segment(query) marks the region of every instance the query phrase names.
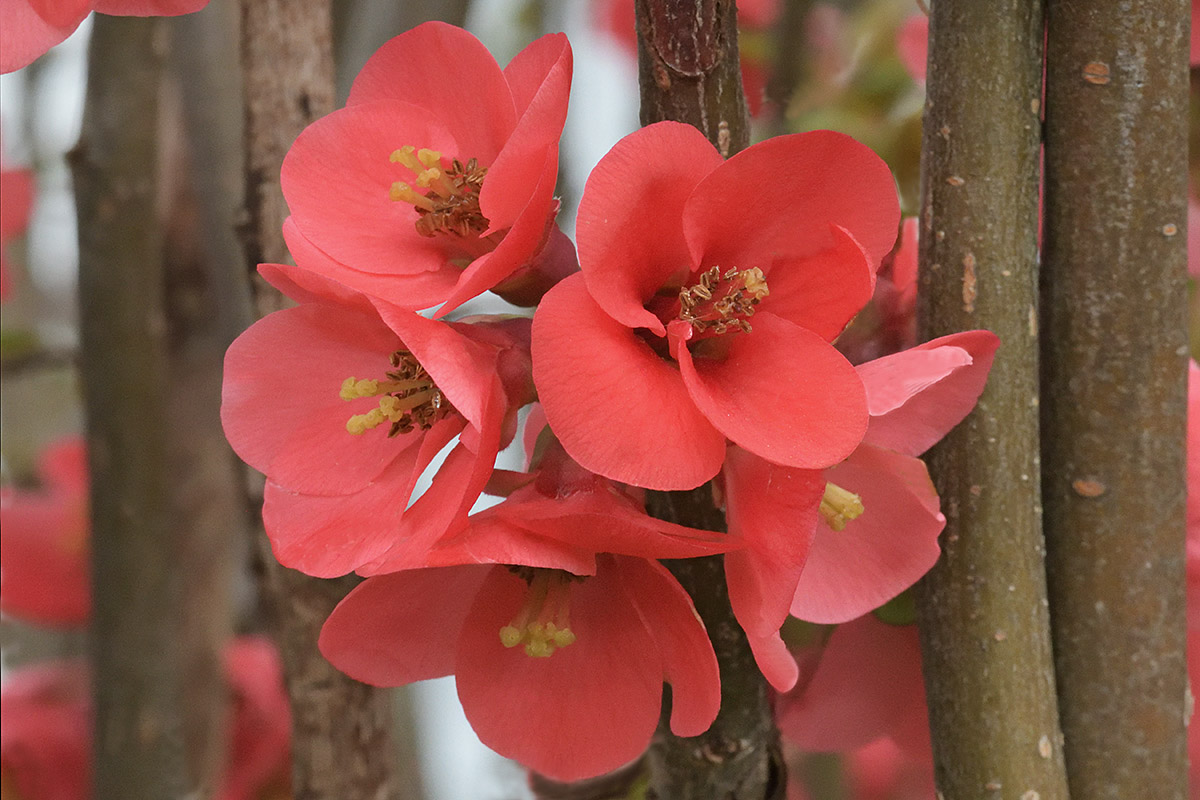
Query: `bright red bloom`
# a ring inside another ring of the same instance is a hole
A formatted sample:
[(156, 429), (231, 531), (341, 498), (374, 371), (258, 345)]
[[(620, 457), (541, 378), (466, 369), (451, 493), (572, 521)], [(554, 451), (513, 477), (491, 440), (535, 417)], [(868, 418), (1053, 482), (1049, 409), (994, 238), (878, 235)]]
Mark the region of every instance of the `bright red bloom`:
[(577, 234), (582, 273), (565, 279), (546, 295), (535, 315), (533, 330), (534, 378), (549, 423), (568, 452), (587, 469), (613, 479), (652, 489), (689, 489), (715, 476), (725, 458), (726, 439), (773, 462), (801, 468), (821, 468), (847, 457), (861, 439), (866, 425), (865, 390), (850, 364), (829, 344), (872, 294), (875, 268), (894, 242), (899, 209), (890, 171), (869, 149), (840, 134), (825, 131), (772, 138), (725, 161), (694, 127), (665, 121), (642, 129), (620, 140), (591, 173), (580, 205)]
[[(1186, 560), (1187, 586), (1186, 590), (1188, 630), (1187, 651), (1189, 681), (1193, 695), (1200, 693), (1200, 367), (1193, 359), (1189, 364), (1187, 446), (1187, 492), (1186, 521), (1187, 529)], [(1192, 786), (1200, 786), (1200, 726), (1188, 725), (1188, 731)]]
[(472, 517), (469, 530), (455, 540), (428, 553), (412, 553), (407, 561), (396, 559), (387, 567), (433, 566), (371, 577), (349, 594), (327, 620), (320, 639), (321, 652), (340, 670), (361, 681), (389, 687), (454, 673), (463, 709), (483, 743), (556, 780), (575, 780), (609, 771), (637, 757), (648, 743), (659, 719), (663, 681), (673, 685), (672, 730), (679, 736), (699, 735), (713, 722), (720, 703), (719, 675), (712, 646), (687, 594), (655, 558), (690, 557), (724, 551), (738, 544), (732, 537), (691, 530), (647, 517), (638, 503), (618, 487), (569, 465), (513, 492), (507, 501)]
[(24, 232), (29, 222), (33, 198), (33, 174), (28, 170), (0, 169), (0, 300), (7, 300), (11, 293), (11, 279), (6, 251), (6, 242)]
[[(1188, 203), (1188, 274), (1194, 278), (1200, 278), (1200, 203), (1193, 192), (1189, 190)], [(1200, 31), (1200, 24), (1195, 28)]]
[(777, 699), (776, 720), (784, 737), (807, 750), (817, 752), (848, 752), (888, 736), (909, 756), (927, 764), (932, 758), (918, 635), (916, 625), (889, 625), (869, 614), (837, 627), (825, 643), (797, 655), (808, 667), (803, 685)]
[(913, 347), (917, 344), (916, 315), (919, 228), (916, 217), (909, 217), (903, 221), (896, 250), (882, 263), (871, 304), (853, 322), (835, 344), (852, 363), (858, 364)]
[[(515, 409), (529, 400), (528, 320), (512, 319), (443, 323), (382, 303), (378, 305), (307, 270), (264, 264), (262, 274), (302, 304), (265, 317), (236, 339), (226, 355), (222, 418), (228, 440), (246, 462), (267, 475), (263, 521), (280, 563), (320, 577), (343, 574), (384, 554), (392, 546), (417, 536), (425, 545), (465, 517), (490, 476), (498, 449), (515, 434)], [(458, 440), (426, 493), (408, 508), (416, 481), (435, 456), (457, 436)]]
[(299, 136), (283, 162), (281, 181), (296, 231), (327, 256), (323, 263), (312, 266), (346, 285), (408, 309), (425, 308), (445, 302), (441, 314), (508, 279), (520, 284), (519, 269), (532, 268), (539, 255), (561, 256), (562, 241), (554, 227), (558, 145), (566, 113), (571, 74), (571, 48), (562, 33), (544, 36), (525, 49), (502, 71), (485, 47), (465, 30), (431, 21), (392, 39), (371, 57), (353, 84), (347, 106), (313, 123)]
[(841, 623), (869, 612), (909, 587), (934, 565), (940, 551), (936, 540), (946, 522), (924, 465), (917, 457), (962, 420), (974, 406), (984, 386), (999, 340), (988, 331), (973, 331), (944, 337), (856, 368), (866, 387), (871, 422), (862, 444), (843, 463), (823, 471), (783, 468), (736, 448), (730, 452), (725, 471), (729, 531), (746, 539), (746, 549), (725, 556), (731, 604), (749, 639), (765, 677), (781, 692), (790, 689), (799, 675), (777, 632), (788, 614), (819, 623)]
[(926, 79), (928, 51), (929, 18), (923, 13), (912, 16), (903, 23), (897, 33), (896, 45), (898, 54), (903, 64), (915, 80), (923, 83)]
[(226, 675), (232, 699), (228, 757), (219, 800), (265, 800), (269, 797), (290, 797), (290, 760), (291, 716), (289, 702), (283, 682), (283, 670), (278, 651), (272, 642), (264, 638), (248, 636), (236, 639), (227, 646), (224, 655)]
[(89, 532), (87, 458), (82, 438), (68, 438), (53, 444), (42, 453), (38, 467), (41, 488), (37, 490), (6, 490), (0, 497), (0, 561), (3, 565), (0, 580), (0, 609), (7, 615), (37, 624), (56, 626), (85, 625), (90, 615)]
[(12, 793), (25, 800), (84, 800), (90, 796), (91, 768), (90, 690), (87, 672), (82, 664), (62, 662), (30, 666), (7, 676), (0, 694), (0, 785), (6, 798)]
[(207, 5), (208, 0), (0, 0), (0, 73), (8, 73), (25, 66), (73, 33), (87, 15), (93, 11), (116, 16), (171, 16), (194, 12)]

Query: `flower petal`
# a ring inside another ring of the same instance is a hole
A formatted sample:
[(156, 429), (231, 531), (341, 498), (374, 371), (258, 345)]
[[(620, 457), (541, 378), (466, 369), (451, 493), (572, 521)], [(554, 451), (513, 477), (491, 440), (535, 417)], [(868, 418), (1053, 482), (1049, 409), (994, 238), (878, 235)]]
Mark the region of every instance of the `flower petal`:
[[(459, 154), (465, 159), (475, 157), (485, 164), (491, 163), (516, 124), (516, 115), (508, 83), (492, 55), (476, 37), (461, 28), (432, 20), (391, 39), (376, 51), (356, 77), (347, 102), (347, 106), (393, 100), (415, 104), (433, 113), (470, 152)], [(441, 149), (420, 141), (399, 141), (392, 148), (408, 145)]]
[(534, 380), (549, 424), (571, 457), (587, 469), (612, 479), (651, 489), (691, 489), (718, 473), (725, 451), (724, 437), (698, 412), (676, 370), (656, 354), (628, 328), (609, 317), (588, 294), (582, 274), (566, 278), (546, 295), (534, 316), (532, 348)]
[(577, 216), (577, 242), (581, 267), (591, 296), (611, 317), (629, 327), (646, 327), (662, 336), (662, 323), (642, 306), (673, 274), (694, 267), (680, 222), (685, 202), (697, 183), (721, 164), (720, 154), (696, 128), (682, 123), (660, 122), (643, 128), (621, 139), (598, 163), (587, 180)]
[(694, 357), (689, 348), (678, 346), (680, 372), (692, 400), (710, 422), (736, 444), (772, 462), (805, 469), (822, 468), (846, 458), (861, 441), (867, 422), (865, 393), (854, 369), (845, 358), (820, 336), (764, 311), (753, 317), (753, 332), (726, 334), (721, 343), (728, 341), (728, 349), (723, 358)]
[(698, 736), (710, 727), (721, 705), (721, 687), (718, 665), (709, 636), (688, 594), (667, 569), (656, 561), (641, 558), (614, 556), (609, 557), (616, 568), (627, 597), (636, 609), (645, 627), (653, 636), (662, 660), (665, 678), (672, 688), (671, 731), (678, 736)]
[(620, 585), (614, 567), (601, 565), (596, 576), (570, 585), (570, 626), (577, 640), (546, 658), (528, 657), (520, 647), (504, 648), (498, 631), (515, 619), (529, 589), (522, 579), (502, 569), (491, 570), (464, 625), (458, 648), (456, 670), (458, 693), (468, 720), (485, 745), (551, 778), (568, 782), (608, 772), (638, 757), (649, 743), (661, 710), (662, 667), (655, 655), (657, 647)]
[(0, 73), (8, 73), (27, 66), (51, 48), (66, 39), (77, 27), (82, 18), (60, 26), (52, 25), (36, 12), (28, 0), (0, 0), (0, 18), (5, 23), (0, 26)]
[(778, 630), (762, 635), (746, 631), (746, 635), (757, 666), (770, 685), (778, 692), (790, 691), (797, 683), (799, 676), (799, 669), (795, 659), (789, 651)]
[(548, 83), (554, 83), (557, 79), (552, 73), (565, 69), (569, 81), (573, 57), (569, 42), (565, 34), (554, 33), (541, 36), (516, 54), (502, 72), (509, 86), (518, 118), (524, 115), (539, 92), (544, 90)]
[(385, 430), (376, 429), (358, 436), (348, 433), (345, 426), (350, 416), (373, 407), (372, 398), (343, 401), (338, 394), (345, 378), (383, 377), (390, 355), (402, 345), (397, 335), (378, 319), (351, 309), (316, 303), (271, 313), (242, 334), (227, 350), (222, 398), (222, 420), (227, 438), (243, 460), (289, 490), (318, 494), (343, 494), (361, 489), (413, 440), (415, 433), (388, 439)]
[(826, 472), (830, 482), (861, 496), (865, 512), (847, 523), (843, 531), (834, 531), (823, 522), (819, 523), (808, 561), (800, 577), (791, 611), (794, 616), (814, 623), (840, 623), (869, 612), (907, 589), (932, 567), (939, 555), (938, 537), (946, 522), (937, 508), (938, 498), (921, 460), (864, 444), (848, 460)]
[(825, 488), (825, 479), (822, 470), (802, 470), (775, 465), (737, 447), (730, 447), (724, 468), (727, 516), (730, 532), (745, 539), (746, 549), (725, 555), (725, 570), (731, 604), (739, 622), (748, 635), (766, 636), (778, 631), (787, 616), (816, 531), (819, 504)]
[(958, 424), (974, 407), (986, 383), (999, 339), (990, 331), (978, 330), (941, 337), (913, 348), (860, 365), (857, 369), (867, 390), (870, 424), (865, 439), (869, 443), (915, 456), (921, 454)]
[(0, 561), (3, 565), (3, 577), (0, 581), (0, 609), (6, 615), (39, 625), (71, 627), (86, 624), (91, 610), (87, 507), (85, 494), (16, 492), (0, 501)]
[(699, 184), (686, 204), (683, 226), (696, 264), (703, 266), (716, 265), (769, 270), (776, 262), (815, 255), (835, 245), (830, 226), (842, 226), (863, 247), (875, 269), (891, 250), (896, 237), (900, 215), (894, 179), (887, 165), (869, 148), (845, 135), (826, 130), (773, 137), (746, 149), (722, 164)]
[(455, 668), (455, 651), (464, 622), (480, 588), (495, 568), (488, 566), (467, 566), (411, 570), (367, 579), (348, 594), (332, 612), (322, 628), (318, 643), (321, 653), (338, 669), (356, 680), (379, 686), (401, 686), (412, 682), (451, 674)]
[(100, 13), (125, 16), (173, 16), (196, 12), (208, 5), (209, 0), (94, 0), (94, 10)]
[(836, 338), (870, 299), (874, 290), (875, 274), (866, 253), (845, 229), (833, 225), (833, 246), (818, 253), (791, 261), (778, 261), (765, 276), (770, 292), (759, 308), (814, 332), (830, 341)]

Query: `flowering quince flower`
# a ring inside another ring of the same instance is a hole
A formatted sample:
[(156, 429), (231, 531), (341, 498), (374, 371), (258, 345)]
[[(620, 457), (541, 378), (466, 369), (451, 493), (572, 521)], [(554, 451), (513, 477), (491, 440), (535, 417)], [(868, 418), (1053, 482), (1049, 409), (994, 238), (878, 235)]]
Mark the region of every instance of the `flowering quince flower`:
[[(381, 556), (394, 545), (413, 537), (426, 545), (466, 516), (491, 474), (497, 452), (515, 434), (515, 409), (530, 401), (528, 319), (490, 318), (446, 323), (367, 298), (307, 269), (263, 264), (261, 274), (301, 305), (268, 315), (242, 334), (226, 353), (222, 416), (226, 436), (241, 458), (267, 476), (263, 521), (279, 563), (322, 578), (345, 573)], [(432, 486), (409, 508), (416, 481), (437, 453), (460, 437), (434, 478)]]
[(844, 462), (826, 470), (799, 470), (775, 465), (738, 448), (731, 448), (724, 471), (729, 530), (745, 539), (747, 548), (724, 557), (731, 604), (765, 676), (781, 692), (793, 687), (799, 672), (777, 632), (788, 614), (816, 623), (840, 623), (860, 616), (907, 589), (935, 564), (940, 551), (936, 540), (945, 524), (938, 498), (919, 455), (944, 436), (970, 412), (983, 390), (999, 340), (989, 331), (972, 331), (944, 337), (856, 367), (866, 389), (871, 424), (861, 444)]
[(172, 16), (194, 12), (207, 5), (208, 0), (0, 0), (0, 73), (8, 73), (24, 67), (69, 36), (91, 11), (118, 16)]
[(914, 80), (924, 84), (926, 79), (928, 51), (929, 17), (923, 13), (910, 16), (898, 30), (896, 40), (897, 52), (902, 63)]
[(865, 390), (853, 368), (829, 343), (871, 296), (877, 263), (893, 248), (899, 213), (894, 183), (886, 165), (866, 147), (841, 134), (823, 131), (772, 138), (725, 161), (696, 128), (664, 121), (626, 136), (602, 159), (589, 177), (578, 212), (577, 237), (582, 273), (566, 278), (547, 294), (535, 313), (533, 328), (534, 381), (551, 427), (573, 459), (597, 474), (649, 489), (691, 489), (716, 475), (725, 459), (726, 439), (776, 464), (819, 469), (844, 459), (860, 442), (867, 423)]
[(907, 349), (917, 345), (916, 316), (919, 228), (916, 217), (909, 217), (903, 221), (896, 250), (885, 259), (878, 274), (875, 291), (868, 308), (853, 321), (836, 343), (837, 348), (853, 363), (857, 364)]
[(7, 615), (40, 625), (76, 626), (85, 624), (90, 616), (88, 481), (86, 454), (82, 439), (74, 437), (53, 443), (41, 455), (38, 466), (41, 488), (35, 491), (6, 489), (0, 495), (0, 571), (0, 611)]
[[(1193, 192), (1189, 191), (1188, 204), (1188, 273), (1193, 278), (1200, 278), (1200, 203)], [(1195, 27), (1200, 30), (1200, 25)]]
[(413, 550), (383, 567), (404, 570), (368, 578), (342, 601), (327, 620), (318, 643), (324, 656), (345, 674), (373, 685), (395, 686), (454, 673), (463, 710), (482, 741), (498, 752), (557, 780), (576, 780), (609, 771), (637, 757), (647, 745), (659, 719), (663, 681), (673, 686), (671, 728), (679, 736), (696, 736), (708, 728), (721, 704), (718, 666), (708, 636), (686, 592), (657, 560), (719, 553), (739, 545), (734, 537), (690, 529), (649, 518), (635, 498), (608, 480), (584, 472), (558, 451), (547, 454), (534, 481), (514, 490), (504, 502), (471, 517), (469, 526), (458, 536), (424, 552)]
[(275, 645), (266, 638), (247, 636), (238, 638), (227, 646), (224, 655), (226, 676), (233, 699), (227, 765), (218, 797), (222, 800), (265, 800), (272, 797), (290, 797), (290, 760), (291, 712), (283, 680), (282, 663)]
[(22, 233), (28, 227), (33, 199), (33, 174), (28, 170), (0, 169), (0, 300), (6, 300), (11, 296), (12, 281), (6, 251), (7, 242)]
[(817, 752), (850, 752), (883, 738), (890, 738), (909, 758), (931, 765), (932, 747), (929, 732), (918, 633), (915, 625), (890, 625), (869, 614), (836, 627), (825, 642), (800, 651), (796, 656), (808, 666), (804, 680), (792, 691), (776, 697), (776, 721), (784, 738), (806, 750)]
[(490, 288), (522, 294), (540, 257), (549, 258), (556, 277), (575, 265), (569, 242), (555, 228), (558, 143), (565, 119), (571, 75), (571, 50), (564, 34), (551, 34), (534, 41), (502, 71), (485, 47), (470, 33), (440, 22), (428, 22), (392, 39), (373, 55), (354, 82), (346, 107), (312, 123), (297, 139), (283, 162), (281, 181), (296, 233), (306, 238), (327, 258), (314, 266), (345, 285), (404, 307), (418, 309), (444, 303), (442, 314)]
[(84, 800), (90, 796), (91, 772), (90, 688), (87, 670), (82, 663), (48, 662), (22, 668), (6, 676), (0, 695), (0, 790), (5, 798), (15, 797), (21, 800)]
[[(1200, 367), (1193, 359), (1189, 364), (1187, 448), (1186, 563), (1187, 584), (1186, 589), (1188, 630), (1187, 639), (1187, 655), (1190, 687), (1193, 696), (1200, 692)], [(1188, 734), (1191, 784), (1200, 787), (1200, 726), (1189, 725)]]

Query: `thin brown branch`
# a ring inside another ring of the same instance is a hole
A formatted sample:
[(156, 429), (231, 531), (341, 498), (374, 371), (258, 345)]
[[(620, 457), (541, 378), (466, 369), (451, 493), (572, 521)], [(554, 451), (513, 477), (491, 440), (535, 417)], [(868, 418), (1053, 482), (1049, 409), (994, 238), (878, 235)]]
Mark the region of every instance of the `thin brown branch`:
[[(354, 681), (336, 671), (318, 652), (316, 644), (320, 628), (332, 609), (355, 583), (355, 579), (319, 580), (278, 566), (260, 535), (266, 579), (263, 584), (275, 615), (293, 716), (293, 796), (298, 800), (378, 800), (394, 796), (390, 695), (386, 692)], [(242, 56), (245, 111), (246, 218), (243, 233), (249, 269), (264, 261), (285, 262), (287, 255), (280, 229), (288, 211), (278, 183), (283, 157), (304, 126), (333, 109), (333, 70), (329, 0), (241, 0)], [(280, 298), (253, 273), (255, 305), (260, 316), (280, 306)]]
[(1184, 568), (1185, 515), (1186, 335), (1187, 32), (1189, 11), (1184, 0), (1158, 0), (1135, 4), (1048, 0), (1045, 231), (1042, 307), (1043, 352), (1043, 482), (1051, 608), (1070, 793), (1077, 800), (1142, 796), (1178, 800), (1188, 797), (1187, 770)]
[(95, 702), (95, 797), (136, 800), (183, 796), (191, 789), (184, 747), (178, 622), (183, 598), (172, 519), (168, 440), (168, 369), (163, 284), (162, 234), (157, 219), (158, 112), (164, 31), (159, 20), (96, 16), (89, 53), (89, 81), (81, 142), (73, 157), (79, 219), (82, 379), (86, 401), (91, 487), (94, 617), (92, 634)]
[(1038, 482), (1037, 223), (1043, 23), (1041, 3), (936, 3), (931, 18), (928, 92), (923, 125), (920, 249), (920, 331), (924, 339), (973, 328), (992, 329), (1002, 340), (987, 387), (975, 411), (932, 451), (928, 460), (947, 520), (940, 561), (918, 587), (918, 611), (938, 789), (946, 798), (1067, 798), (1067, 793), (1056, 707), (1044, 570)]

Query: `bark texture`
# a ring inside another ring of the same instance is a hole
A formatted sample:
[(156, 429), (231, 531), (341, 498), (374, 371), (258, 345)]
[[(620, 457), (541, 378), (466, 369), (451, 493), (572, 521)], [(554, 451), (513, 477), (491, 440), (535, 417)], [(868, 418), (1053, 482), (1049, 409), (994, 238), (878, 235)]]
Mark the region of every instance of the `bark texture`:
[(1159, 0), (1136, 4), (1048, 0), (1045, 231), (1042, 283), (1043, 377), (1043, 482), (1052, 622), (1068, 774), (1073, 800), (1144, 797), (1181, 800), (1187, 796), (1185, 618), (1184, 598), (1186, 359), (1187, 4), (1182, 0)]
[(183, 592), (172, 514), (168, 442), (168, 382), (162, 246), (157, 190), (159, 96), (165, 33), (160, 20), (96, 16), (89, 53), (89, 79), (81, 141), (73, 156), (80, 239), (81, 374), (85, 397), (90, 461), (94, 606), (92, 644), (95, 709), (95, 797), (104, 800), (150, 800), (183, 796), (191, 789), (183, 735), (181, 662), (178, 630)]
[(993, 330), (1002, 340), (987, 387), (975, 411), (927, 456), (947, 520), (940, 561), (918, 586), (918, 611), (938, 789), (947, 798), (1064, 800), (1067, 791), (1056, 705), (1041, 531), (1038, 434), (1037, 232), (1043, 21), (1041, 2), (1008, 1), (987, 3), (934, 3), (930, 26), (928, 90), (923, 126), (919, 325), (923, 340), (976, 327)]
[[(356, 682), (335, 670), (317, 651), (317, 636), (326, 617), (357, 581), (352, 578), (321, 580), (278, 566), (260, 535), (263, 553), (264, 585), (275, 617), (293, 715), (293, 796), (298, 800), (379, 800), (394, 796), (390, 693)], [(305, 125), (333, 110), (334, 89), (329, 0), (242, 0), (242, 58), (245, 110), (246, 221), (243, 238), (250, 270), (261, 262), (284, 262), (288, 258), (280, 228), (288, 212), (279, 185), (280, 166), (287, 150)], [(280, 296), (251, 272), (258, 315), (265, 314), (281, 306)]]
[[(722, 679), (722, 706), (717, 718), (705, 735), (689, 738), (674, 737), (668, 726), (669, 698), (664, 702), (663, 716), (648, 756), (652, 780), (647, 795), (662, 800), (762, 800), (782, 795), (786, 783), (778, 738), (768, 702), (766, 684), (729, 605), (721, 557), (669, 562), (670, 568), (693, 599), (713, 641)], [(681, 121), (699, 128), (726, 158), (749, 144), (749, 123), (738, 58), (736, 8), (733, 0), (636, 0), (642, 124), (667, 120)], [(725, 531), (724, 516), (713, 505), (710, 485), (688, 492), (647, 492), (647, 511), (655, 517), (702, 529)]]

